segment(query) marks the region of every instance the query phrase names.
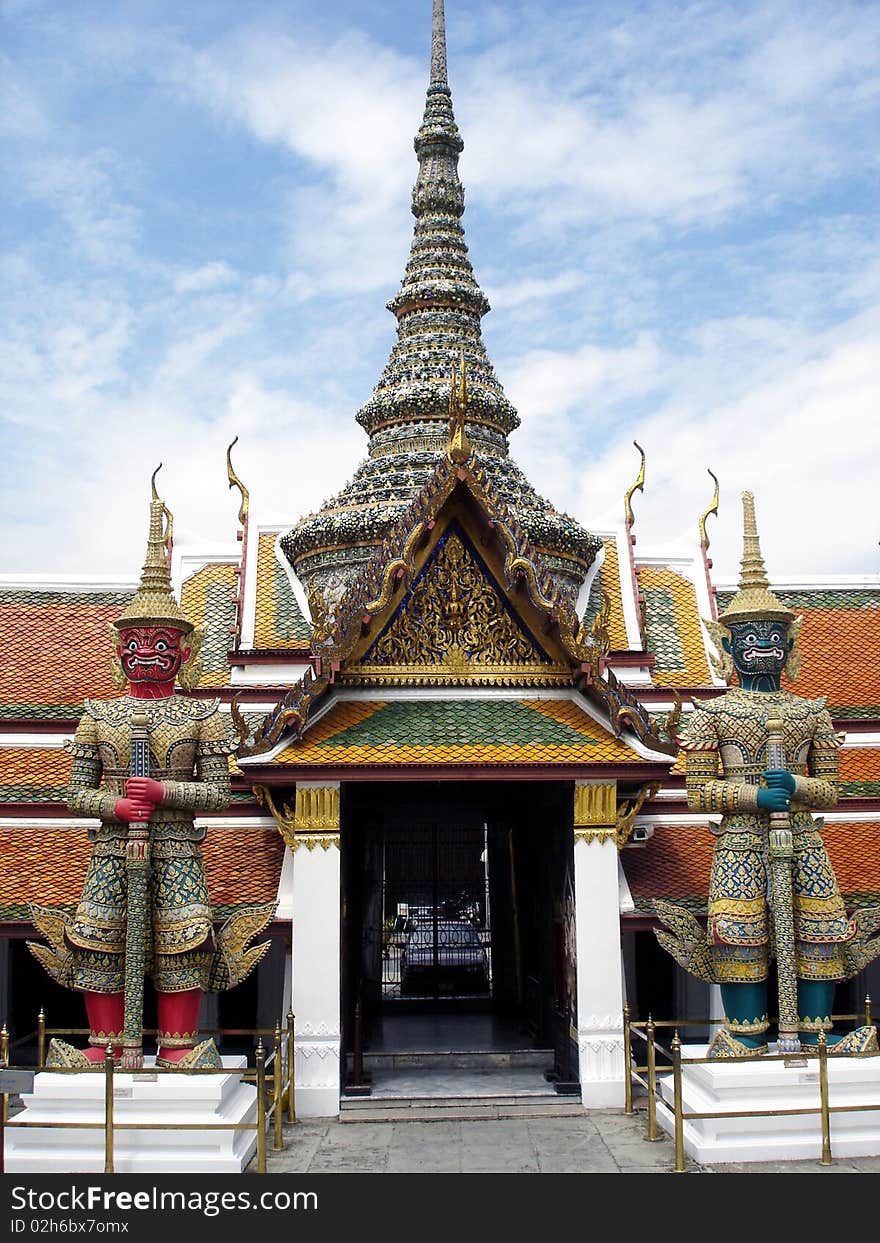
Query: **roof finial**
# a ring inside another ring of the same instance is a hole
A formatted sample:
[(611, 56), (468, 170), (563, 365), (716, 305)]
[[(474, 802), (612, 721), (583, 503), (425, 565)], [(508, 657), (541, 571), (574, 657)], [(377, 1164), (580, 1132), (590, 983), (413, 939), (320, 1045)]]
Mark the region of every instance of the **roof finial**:
[(709, 506), (702, 514), (699, 520), (699, 528), (702, 550), (707, 551), (709, 547), (709, 539), (706, 524), (709, 516), (713, 514), (717, 516), (719, 508), (719, 499), (720, 495), (718, 478), (710, 468), (707, 468), (708, 473), (713, 480), (715, 485), (713, 498)]
[(232, 466), (231, 454), (232, 448), (239, 442), (237, 435), (227, 448), (227, 475), (229, 483), (229, 488), (237, 487), (241, 496), (241, 503), (238, 516), (239, 523), (244, 526), (248, 517), (249, 507), (249, 492), (240, 479)]
[(634, 445), (640, 454), (640, 466), (638, 475), (635, 481), (627, 491), (624, 498), (626, 522), (629, 529), (633, 528), (635, 520), (631, 502), (636, 490), (643, 492), (645, 479), (645, 453), (641, 446), (634, 441)]
[(430, 81), (431, 85), (447, 85), (447, 77), (446, 32), (445, 25), (444, 0), (433, 0), (432, 34), (431, 53), (431, 70)]

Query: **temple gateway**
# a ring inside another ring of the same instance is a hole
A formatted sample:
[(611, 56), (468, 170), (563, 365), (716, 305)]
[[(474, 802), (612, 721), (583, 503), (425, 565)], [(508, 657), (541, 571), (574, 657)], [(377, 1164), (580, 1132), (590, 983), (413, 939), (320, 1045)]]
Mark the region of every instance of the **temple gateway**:
[[(302, 1116), (336, 1116), (408, 1066), (419, 1069), (421, 1092), (465, 1054), (484, 1073), (515, 1066), (528, 1094), (600, 1108), (624, 1104), (623, 1007), (659, 1018), (720, 1014), (719, 989), (686, 974), (657, 943), (657, 899), (705, 915), (715, 816), (688, 810), (678, 739), (690, 711), (727, 690), (705, 622), (717, 621), (737, 587), (713, 578), (707, 522), (717, 510), (718, 493), (694, 519), (693, 554), (672, 561), (638, 553), (632, 500), (645, 483), (645, 455), (622, 484), (619, 529), (588, 531), (535, 492), (508, 449), (519, 420), (487, 357), (480, 327), (489, 305), (475, 277), (464, 238), (459, 135), (448, 81), (443, 1), (434, 0), (429, 85), (418, 134), (412, 247), (399, 291), (389, 303), (398, 333), (376, 388), (356, 416), (369, 441), (354, 478), (319, 510), (289, 525), (261, 521), (228, 456), (229, 481), (240, 491), (238, 538), (222, 553), (164, 542), (180, 608), (203, 630), (201, 680), (184, 696), (219, 701), (233, 747), (231, 804), (196, 817), (213, 913), (225, 921), (248, 907), (275, 903), (270, 948), (240, 988), (204, 998), (201, 1027), (253, 1027), (295, 1013), (297, 1107)], [(87, 699), (113, 696), (107, 630), (128, 605), (138, 582), (16, 582), (7, 576), (0, 584), (5, 656), (0, 665), (0, 948), (0, 1010), (14, 1039), (32, 1030), (41, 1008), (52, 1026), (82, 1026), (79, 998), (51, 981), (24, 946), (35, 935), (30, 904), (76, 907), (91, 851), (84, 821), (67, 810), (71, 739)], [(824, 815), (824, 840), (847, 910), (877, 902), (880, 885), (880, 574), (824, 581), (773, 580), (775, 597), (803, 619), (798, 695), (826, 698), (841, 743), (837, 804)], [(876, 962), (837, 990), (837, 1011), (854, 1011), (880, 984)], [(50, 649), (58, 662), (49, 678), (41, 655)], [(133, 562), (143, 535), (132, 531)], [(740, 523), (733, 503), (723, 521)]]

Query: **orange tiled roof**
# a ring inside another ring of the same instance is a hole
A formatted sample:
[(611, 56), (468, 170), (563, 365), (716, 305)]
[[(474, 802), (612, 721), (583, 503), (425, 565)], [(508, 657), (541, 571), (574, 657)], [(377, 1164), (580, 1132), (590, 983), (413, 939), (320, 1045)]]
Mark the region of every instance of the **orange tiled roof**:
[(712, 685), (712, 680), (704, 644), (695, 589), (690, 581), (665, 567), (642, 566), (637, 568), (638, 581), (645, 600), (647, 649), (656, 657), (651, 679), (655, 685), (675, 687)]
[(199, 685), (204, 687), (223, 686), (229, 683), (230, 675), (227, 657), (233, 641), (231, 630), (236, 620), (236, 607), (233, 599), (238, 583), (235, 563), (211, 563), (202, 567), (184, 582), (181, 589), (181, 606), (184, 613), (194, 623), (203, 627), (203, 638), (200, 656), (202, 667)]
[[(78, 901), (84, 883), (91, 847), (84, 830), (51, 827), (43, 823), (23, 824), (18, 828), (0, 828), (0, 919), (28, 919), (27, 904), (34, 901), (51, 905), (73, 905)], [(284, 849), (283, 840), (274, 828), (209, 829), (202, 847), (211, 903), (220, 910), (249, 903), (273, 901), (276, 897)]]
[[(712, 849), (716, 839), (706, 826), (692, 825), (658, 825), (646, 848), (638, 850), (627, 850), (622, 853), (623, 866), (637, 909), (649, 911), (652, 899), (661, 898), (683, 901), (697, 909), (705, 909), (710, 874)], [(857, 822), (842, 821), (826, 823), (823, 836), (841, 893), (848, 902), (858, 904), (880, 900), (880, 822)]]
[(790, 686), (795, 693), (808, 697), (826, 695), (831, 713), (839, 716), (880, 715), (880, 608), (803, 608), (798, 610), (804, 617), (801, 635), (802, 667), (798, 680)]
[(570, 700), (416, 700), (400, 699), (386, 702), (359, 700), (337, 702), (301, 739), (289, 745), (274, 761), (273, 765), (411, 765), (612, 764), (643, 763), (642, 759), (622, 741), (606, 732)]
[(4, 591), (0, 597), (0, 718), (27, 719), (38, 717), (79, 716), (84, 698), (106, 698), (118, 693), (111, 679), (109, 627), (120, 615), (129, 599), (129, 594), (95, 593), (93, 600), (84, 595), (69, 597), (53, 593)]
[(71, 758), (61, 747), (45, 748), (16, 748), (0, 747), (0, 802), (39, 801), (63, 801), (70, 774)]

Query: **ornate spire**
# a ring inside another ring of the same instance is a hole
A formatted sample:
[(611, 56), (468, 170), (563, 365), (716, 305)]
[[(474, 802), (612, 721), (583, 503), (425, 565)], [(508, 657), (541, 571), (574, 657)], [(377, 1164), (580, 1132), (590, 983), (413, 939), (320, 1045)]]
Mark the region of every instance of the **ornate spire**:
[(738, 622), (759, 619), (777, 620), (789, 623), (794, 620), (795, 614), (784, 606), (769, 589), (769, 582), (760, 547), (756, 521), (754, 495), (745, 491), (742, 495), (744, 524), (744, 539), (739, 590), (719, 619), (726, 625)]
[(507, 435), (520, 423), (496, 376), (481, 337), (481, 318), (490, 308), (472, 270), (461, 221), (465, 202), (457, 165), (464, 145), (454, 115), (447, 70), (444, 0), (433, 0), (430, 73), (422, 122), (414, 141), (419, 169), (412, 195), (414, 230), (410, 253), (400, 289), (387, 305), (397, 319), (397, 339), (373, 393), (355, 417), (369, 435), (369, 458), (360, 464), (352, 481), (317, 513), (306, 517), (281, 540), (281, 548), (300, 579), (315, 580), (329, 601), (338, 599), (395, 521), (425, 485), (449, 447), (451, 407), (460, 357), (467, 373), (467, 410), (461, 433), (472, 454), (477, 456), (498, 492), (540, 552), (546, 566), (573, 600), (602, 542), (537, 494), (509, 455)]
[[(434, 0), (433, 10), (430, 77), (422, 123), (413, 143), (420, 167), (412, 194), (412, 212), (416, 220), (410, 254), (399, 292), (386, 304), (398, 319), (398, 339), (374, 393), (356, 417), (371, 436), (371, 453), (388, 442), (397, 450), (401, 447), (401, 426), (417, 429), (421, 442), (427, 432), (441, 437), (449, 405), (449, 374), (463, 348), (473, 389), (469, 417), (481, 439), (491, 441), (490, 452), (507, 452), (506, 435), (520, 424), (495, 375), (481, 339), (480, 320), (491, 309), (471, 267), (461, 221), (464, 210), (464, 192), (459, 178), (458, 161), (464, 145), (455, 119), (447, 72), (445, 18), (443, 0)], [(425, 420), (437, 421), (435, 427), (425, 427)], [(395, 437), (387, 429), (398, 427)]]
[(156, 476), (161, 468), (161, 462), (151, 478), (150, 521), (146, 556), (137, 592), (123, 614), (115, 624), (117, 628), (148, 625), (166, 625), (187, 634), (193, 629), (193, 623), (184, 616), (173, 595), (169, 569), (166, 558), (167, 524), (171, 517), (157, 493), (155, 484)]
[(447, 86), (446, 32), (445, 23), (444, 0), (433, 0), (431, 56), (430, 84)]

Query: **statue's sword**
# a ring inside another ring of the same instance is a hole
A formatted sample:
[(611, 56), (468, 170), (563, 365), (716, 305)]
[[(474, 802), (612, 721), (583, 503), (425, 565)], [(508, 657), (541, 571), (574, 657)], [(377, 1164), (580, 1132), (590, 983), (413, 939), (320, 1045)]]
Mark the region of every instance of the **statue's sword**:
[[(768, 855), (771, 906), (778, 979), (779, 1019), (778, 1047), (781, 1053), (796, 1054), (800, 1052), (794, 938), (792, 869), (793, 861), (793, 845), (789, 814), (786, 810), (769, 814)], [(772, 717), (767, 720), (767, 768), (786, 769), (784, 741), (784, 721), (780, 718)]]
[[(143, 1007), (149, 921), (149, 848), (150, 826), (148, 821), (131, 821), (128, 827), (126, 852), (127, 905), (124, 988), (124, 1025), (122, 1047), (122, 1066), (126, 1069), (138, 1069), (143, 1067)], [(145, 708), (137, 706), (132, 716), (131, 733), (130, 776), (149, 776), (149, 726)]]

